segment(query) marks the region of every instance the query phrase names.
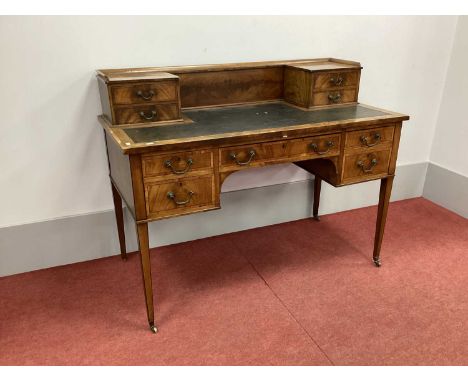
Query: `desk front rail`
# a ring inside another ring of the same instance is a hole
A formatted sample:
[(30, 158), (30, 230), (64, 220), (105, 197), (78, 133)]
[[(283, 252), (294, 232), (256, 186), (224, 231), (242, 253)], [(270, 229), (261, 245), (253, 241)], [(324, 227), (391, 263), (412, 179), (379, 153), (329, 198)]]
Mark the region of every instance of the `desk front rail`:
[(163, 152), (127, 155), (122, 154), (111, 138), (107, 139), (110, 174), (113, 183), (137, 221), (149, 221), (214, 209), (220, 207), (220, 191), (222, 183), (232, 173), (246, 169), (282, 163), (294, 163), (336, 187), (356, 183), (379, 179), (394, 175), (401, 125), (399, 123), (334, 134), (324, 134), (307, 138), (289, 139), (223, 147), (211, 147), (195, 150), (175, 150)]

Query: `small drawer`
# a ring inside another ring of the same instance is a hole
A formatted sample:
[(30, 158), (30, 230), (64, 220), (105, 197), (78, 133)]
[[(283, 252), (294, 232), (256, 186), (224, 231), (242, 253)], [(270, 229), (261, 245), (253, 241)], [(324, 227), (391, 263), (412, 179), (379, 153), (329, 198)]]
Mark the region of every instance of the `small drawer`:
[(199, 177), (186, 178), (176, 181), (155, 183), (157, 182), (149, 182), (145, 184), (146, 208), (149, 217), (161, 217), (186, 213), (206, 209), (211, 206), (214, 207), (214, 185), (213, 176)]
[(346, 142), (345, 147), (348, 148), (356, 148), (354, 147), (365, 148), (373, 147), (377, 148), (384, 145), (393, 140), (394, 126), (385, 126), (383, 127), (373, 129), (348, 132), (346, 136)]
[(142, 155), (142, 169), (144, 177), (151, 177), (173, 175), (188, 175), (198, 171), (204, 170), (213, 171), (213, 153), (209, 151), (204, 150), (198, 151), (182, 152), (164, 155)]
[(368, 152), (369, 153), (364, 153), (345, 155), (343, 169), (343, 180), (347, 181), (358, 178), (358, 179), (370, 177), (374, 177), (377, 175), (383, 175), (388, 172), (389, 160), (391, 151), (389, 148), (388, 150)]
[(359, 80), (359, 71), (350, 71), (348, 72), (329, 72), (318, 74), (316, 76), (314, 84), (314, 89), (319, 90), (324, 90), (333, 88), (352, 87), (357, 87)]
[(322, 92), (315, 92), (313, 96), (313, 102), (312, 106), (319, 106), (339, 104), (345, 103), (356, 102), (357, 100), (357, 89), (347, 89), (345, 90), (333, 90)]
[(114, 112), (115, 120), (115, 124), (125, 124), (146, 123), (164, 121), (176, 120), (180, 119), (180, 114), (178, 104), (150, 104), (148, 105), (141, 105), (130, 107), (123, 107), (115, 108)]
[(125, 105), (145, 103), (166, 102), (177, 102), (178, 98), (178, 81), (174, 80), (169, 81), (164, 81), (144, 82), (136, 84), (116, 85), (111, 86), (110, 91), (113, 105)]

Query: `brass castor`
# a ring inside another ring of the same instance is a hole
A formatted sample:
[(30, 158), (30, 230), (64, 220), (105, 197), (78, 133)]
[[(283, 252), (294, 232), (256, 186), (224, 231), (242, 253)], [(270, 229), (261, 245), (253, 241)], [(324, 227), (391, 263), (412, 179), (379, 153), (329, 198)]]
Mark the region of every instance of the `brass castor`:
[(380, 258), (374, 258), (373, 261), (375, 266), (377, 267), (381, 267), (381, 262)]
[(158, 331), (158, 330), (156, 326), (155, 327), (154, 323), (150, 323), (150, 329), (155, 335)]

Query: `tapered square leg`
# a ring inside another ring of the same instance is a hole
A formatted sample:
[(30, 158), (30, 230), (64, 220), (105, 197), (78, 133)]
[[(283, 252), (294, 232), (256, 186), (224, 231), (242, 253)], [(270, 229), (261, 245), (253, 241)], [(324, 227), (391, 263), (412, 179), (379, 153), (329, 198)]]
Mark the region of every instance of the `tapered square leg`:
[(319, 208), (320, 198), (321, 189), (322, 179), (316, 175), (315, 174), (314, 185), (314, 191), (313, 212), (313, 218), (318, 221), (320, 220), (318, 213)]
[(378, 211), (376, 223), (376, 227), (374, 244), (373, 259), (374, 264), (380, 268), (381, 264), (380, 254), (383, 236), (386, 222), (387, 214), (391, 193), (393, 181), (394, 177), (392, 176), (387, 178), (381, 179), (381, 184), (380, 189)]
[(148, 223), (137, 223), (137, 230), (138, 240), (140, 255), (144, 289), (146, 306), (148, 322), (151, 330), (154, 333), (158, 332), (154, 322), (154, 308), (153, 297), (152, 284), (151, 267), (149, 247)]
[(116, 219), (118, 232), (120, 248), (121, 252), (121, 257), (123, 260), (127, 260), (126, 245), (125, 239), (124, 224), (123, 211), (122, 204), (122, 200), (120, 195), (113, 183), (111, 181), (112, 192)]

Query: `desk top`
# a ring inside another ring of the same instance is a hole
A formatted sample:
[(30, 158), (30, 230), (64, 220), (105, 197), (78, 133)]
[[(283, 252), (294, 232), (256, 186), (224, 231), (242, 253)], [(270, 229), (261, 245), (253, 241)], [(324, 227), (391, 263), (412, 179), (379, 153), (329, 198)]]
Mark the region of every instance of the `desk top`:
[(389, 122), (400, 121), (410, 119), (407, 116), (364, 105), (341, 106), (316, 110), (306, 111), (282, 102), (274, 102), (272, 103), (188, 110), (183, 112), (188, 122), (184, 123), (137, 127), (111, 126), (102, 116), (100, 120), (120, 145), (124, 152), (132, 151), (145, 147), (177, 144), (200, 141), (215, 140), (237, 137), (264, 134), (276, 134), (277, 138), (283, 137), (277, 133), (291, 132), (298, 129), (314, 129), (321, 133), (328, 128), (331, 132), (333, 128), (349, 126), (360, 122), (378, 123), (385, 119)]

